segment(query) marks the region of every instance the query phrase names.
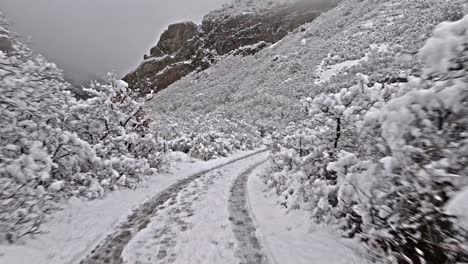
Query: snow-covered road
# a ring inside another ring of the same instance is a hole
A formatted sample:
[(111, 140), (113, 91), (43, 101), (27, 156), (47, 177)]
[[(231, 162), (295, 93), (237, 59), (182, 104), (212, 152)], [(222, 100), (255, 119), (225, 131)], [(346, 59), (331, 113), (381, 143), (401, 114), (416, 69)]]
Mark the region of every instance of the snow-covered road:
[[(255, 237), (255, 228), (252, 223), (248, 222), (248, 212), (242, 206), (242, 200), (245, 205), (245, 182), (235, 180), (246, 178), (251, 170), (267, 159), (267, 151), (263, 151), (193, 175), (178, 182), (141, 206), (122, 224), (80, 263), (85, 264), (108, 263), (255, 263), (263, 263), (259, 244)], [(234, 180), (235, 185), (239, 184), (240, 188), (230, 188)], [(243, 212), (238, 215), (235, 211)]]
[(239, 250), (242, 261), (241, 263), (258, 264), (264, 264), (269, 262), (265, 253), (256, 235), (256, 226), (250, 211), (247, 190), (247, 184), (248, 178), (256, 168), (258, 168), (260, 164), (256, 164), (239, 175), (232, 185), (229, 198), (229, 210), (232, 229), (236, 238), (239, 243)]

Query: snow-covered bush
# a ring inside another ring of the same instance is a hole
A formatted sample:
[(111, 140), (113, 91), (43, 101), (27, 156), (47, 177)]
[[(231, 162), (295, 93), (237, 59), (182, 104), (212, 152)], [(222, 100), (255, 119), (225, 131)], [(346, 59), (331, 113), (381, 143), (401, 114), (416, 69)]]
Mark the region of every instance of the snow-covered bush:
[(227, 119), (220, 115), (215, 113), (211, 113), (204, 116), (189, 116), (181, 117), (161, 116), (155, 124), (153, 129), (158, 132), (159, 137), (164, 137), (165, 147), (168, 150), (177, 151), (186, 153), (195, 158), (204, 160), (208, 160), (221, 157), (225, 157), (232, 152), (242, 150), (251, 150), (259, 146), (260, 142), (260, 138), (259, 134), (254, 127), (234, 118)]
[[(99, 168), (101, 172), (96, 174), (99, 181), (105, 181), (105, 185), (112, 186), (124, 176), (126, 180), (121, 185), (132, 187), (139, 181), (141, 176), (151, 173), (151, 169), (158, 168), (162, 160), (162, 143), (158, 142), (149, 131), (150, 120), (143, 109), (143, 105), (135, 100), (133, 94), (127, 89), (127, 85), (123, 82), (115, 79), (112, 75), (109, 75), (109, 84), (92, 83), (91, 88), (84, 90), (91, 95), (89, 99), (82, 101), (71, 107), (67, 121), (67, 129), (76, 133), (81, 138), (85, 139), (93, 148), (99, 158), (103, 160), (102, 168)], [(108, 175), (113, 175), (110, 179)]]
[(444, 22), (435, 29), (433, 37), (427, 41), (420, 53), (425, 68), (413, 69), (420, 77), (405, 76), (398, 80), (380, 83), (371, 77), (357, 74), (357, 84), (348, 88), (330, 89), (332, 93), (323, 93), (302, 101), (303, 105), (310, 114), (310, 120), (304, 120), (299, 129), (277, 143), (272, 156), (272, 165), (266, 176), (267, 183), (278, 191), (281, 203), (288, 207), (301, 206), (312, 209), (313, 216), (319, 221), (332, 221), (340, 225), (348, 236), (357, 236), (368, 245), (372, 258), (394, 263), (455, 263), (468, 261), (467, 234), (445, 210), (445, 206), (452, 195), (468, 183), (468, 118), (468, 16), (457, 22)]
[[(429, 75), (429, 79), (414, 87), (409, 87), (412, 91), (391, 100), (382, 109), (372, 109), (366, 116), (364, 125), (368, 127), (378, 126), (376, 130), (367, 132), (370, 138), (380, 137), (383, 141), (382, 148), (378, 145), (369, 153), (373, 159), (380, 158), (382, 179), (376, 179), (376, 186), (380, 187), (374, 193), (363, 218), (363, 232), (368, 235), (368, 243), (386, 253), (394, 263), (456, 263), (468, 260), (466, 244), (468, 238), (451, 216), (446, 213), (444, 207), (451, 195), (466, 184), (468, 168), (468, 121), (466, 117), (468, 113), (468, 15), (461, 20), (453, 23), (444, 22), (435, 29), (434, 35), (421, 50), (422, 59), (426, 62), (425, 72)], [(375, 139), (364, 142), (374, 143)]]
[[(63, 80), (62, 73), (54, 64), (48, 62), (41, 56), (34, 53), (22, 44), (11, 40), (13, 49), (6, 52), (0, 51), (0, 241), (13, 241), (26, 235), (40, 233), (40, 224), (46, 220), (47, 215), (55, 210), (60, 200), (73, 196), (82, 196), (91, 198), (102, 197), (107, 191), (122, 187), (132, 187), (145, 175), (149, 174), (160, 166), (162, 161), (162, 146), (148, 131), (150, 121), (142, 109), (142, 105), (134, 100), (128, 92), (125, 84), (112, 78), (109, 84), (95, 84), (85, 90), (91, 95), (89, 99), (78, 101), (68, 92), (69, 84)], [(2, 34), (10, 39), (6, 28), (2, 25)]]
[[(1, 240), (6, 239), (12, 240), (19, 236), (36, 232), (39, 225), (52, 207), (49, 201), (53, 199), (58, 185), (54, 182), (62, 180), (57, 176), (57, 164), (74, 159), (78, 160), (84, 157), (92, 159), (93, 155), (89, 145), (75, 137), (68, 138), (67, 133), (62, 130), (69, 106), (75, 100), (65, 90), (67, 86), (62, 78), (61, 72), (52, 64), (45, 61), (43, 57), (34, 54), (20, 43), (15, 43), (15, 49), (7, 54), (0, 51), (0, 124), (0, 180), (1, 184), (0, 222)], [(67, 156), (58, 152), (62, 148), (71, 151)]]

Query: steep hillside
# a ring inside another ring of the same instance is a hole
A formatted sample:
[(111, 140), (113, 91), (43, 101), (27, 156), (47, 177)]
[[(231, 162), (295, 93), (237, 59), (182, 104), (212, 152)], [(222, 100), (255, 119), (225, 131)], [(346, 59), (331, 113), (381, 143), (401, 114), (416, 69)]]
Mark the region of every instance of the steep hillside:
[[(396, 1), (348, 0), (321, 16), (315, 21), (303, 27), (304, 29), (289, 35), (279, 42), (251, 56), (229, 55), (205, 71), (194, 73), (170, 86), (170, 89), (161, 92), (154, 98), (152, 108), (163, 119), (169, 116), (179, 116), (183, 119), (215, 112), (225, 116), (241, 119), (271, 132), (287, 125), (305, 114), (304, 109), (299, 102), (301, 98), (310, 96), (323, 90), (336, 90), (356, 82), (353, 75), (358, 72), (370, 75), (372, 81), (391, 79), (397, 79), (402, 71), (409, 71), (420, 63), (416, 54), (435, 25), (447, 19), (449, 4), (443, 0), (417, 1)], [(347, 70), (340, 74), (343, 68)]]
[(297, 27), (313, 20), (323, 11), (333, 6), (332, 2), (325, 4), (316, 4), (311, 1), (278, 2), (271, 1), (238, 1), (221, 9), (210, 13), (203, 20), (201, 25), (197, 25), (192, 22), (186, 22), (170, 25), (166, 31), (162, 34), (157, 45), (150, 50), (150, 54), (144, 56), (144, 62), (134, 71), (123, 79), (128, 82), (131, 88), (147, 95), (150, 91), (160, 91), (191, 72), (204, 70), (217, 61), (224, 55), (234, 51), (241, 47), (246, 47), (235, 54), (251, 55), (266, 47), (270, 43), (275, 43)]

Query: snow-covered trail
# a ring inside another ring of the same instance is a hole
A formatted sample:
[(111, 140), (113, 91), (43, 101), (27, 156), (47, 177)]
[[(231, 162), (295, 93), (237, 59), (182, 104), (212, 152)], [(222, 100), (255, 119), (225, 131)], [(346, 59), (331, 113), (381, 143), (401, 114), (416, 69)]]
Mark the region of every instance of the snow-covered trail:
[(229, 220), (231, 221), (234, 234), (239, 244), (240, 255), (242, 258), (242, 263), (251, 264), (264, 264), (268, 263), (267, 257), (264, 253), (261, 245), (256, 235), (256, 227), (250, 212), (247, 191), (247, 182), (249, 175), (261, 164), (257, 164), (244, 172), (235, 180), (231, 188), (229, 200), (229, 208), (230, 216)]
[(216, 167), (193, 175), (179, 181), (136, 209), (133, 214), (99, 245), (80, 263), (84, 264), (111, 263), (255, 263), (266, 263), (257, 261), (260, 254), (260, 247), (257, 241), (253, 239), (255, 232), (255, 227), (249, 223), (243, 225), (237, 222), (237, 217), (242, 215), (235, 215), (228, 209), (235, 209), (229, 204), (240, 199), (232, 197), (237, 194), (245, 196), (245, 182), (239, 192), (231, 191), (231, 187), (237, 176), (246, 177), (260, 163), (267, 159), (268, 153), (263, 150)]

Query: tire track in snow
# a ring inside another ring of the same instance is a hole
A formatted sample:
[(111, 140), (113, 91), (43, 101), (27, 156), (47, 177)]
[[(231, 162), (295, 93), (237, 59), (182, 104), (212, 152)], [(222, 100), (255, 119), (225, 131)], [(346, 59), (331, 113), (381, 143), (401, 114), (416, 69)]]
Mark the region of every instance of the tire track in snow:
[(137, 234), (135, 238), (131, 240), (122, 253), (122, 257), (125, 263), (152, 264), (156, 263), (165, 264), (170, 264), (175, 262), (179, 256), (174, 250), (176, 248), (178, 236), (183, 232), (191, 230), (194, 224), (187, 220), (197, 213), (194, 204), (202, 198), (213, 185), (216, 177), (220, 175), (220, 171), (213, 171), (202, 176), (194, 180), (178, 193), (175, 198), (171, 198), (163, 205), (159, 207), (157, 212), (151, 220), (152, 224), (148, 225), (145, 230), (146, 236), (138, 237), (141, 233)]
[(264, 149), (242, 157), (233, 160), (215, 167), (195, 174), (184, 179), (178, 181), (161, 192), (153, 198), (148, 201), (135, 210), (133, 212), (127, 219), (127, 220), (118, 227), (115, 232), (111, 234), (93, 250), (90, 253), (87, 257), (80, 262), (80, 264), (119, 264), (123, 263), (122, 254), (123, 251), (131, 240), (138, 232), (146, 228), (150, 222), (152, 217), (155, 215), (160, 208), (164, 208), (164, 205), (170, 200), (175, 201), (179, 193), (184, 189), (192, 182), (208, 173), (237, 162), (267, 151), (269, 149)]
[(232, 224), (232, 229), (239, 245), (239, 250), (238, 254), (241, 259), (241, 264), (265, 264), (269, 263), (267, 258), (258, 239), (255, 234), (256, 230), (254, 221), (249, 212), (249, 208), (247, 199), (247, 183), (248, 177), (253, 171), (256, 168), (266, 161), (263, 161), (251, 167), (240, 175), (234, 182), (230, 191), (229, 206), (230, 220)]

